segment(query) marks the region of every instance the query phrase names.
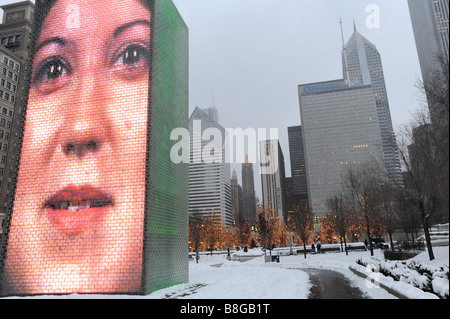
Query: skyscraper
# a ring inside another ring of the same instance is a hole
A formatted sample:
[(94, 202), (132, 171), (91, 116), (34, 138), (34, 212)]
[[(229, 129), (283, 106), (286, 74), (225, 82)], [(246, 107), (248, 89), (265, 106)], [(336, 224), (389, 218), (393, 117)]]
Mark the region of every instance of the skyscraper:
[(307, 186), (306, 169), (302, 133), (302, 126), (294, 126), (292, 127), (288, 127), (288, 134), (289, 148), (291, 169), (292, 185), (292, 190), (290, 195), (294, 197), (294, 201), (308, 202), (308, 196)]
[(209, 117), (210, 118), (214, 121), (218, 123), (219, 122), (218, 115), (218, 110), (213, 106), (209, 108), (202, 109)]
[(384, 160), (388, 175), (391, 181), (398, 185), (402, 185), (402, 178), (399, 158), (396, 147), (395, 136), (393, 129), (382, 64), (381, 57), (375, 45), (362, 36), (357, 30), (355, 25), (354, 32), (347, 43), (343, 48), (342, 52), (343, 66), (343, 75), (347, 85), (350, 87), (355, 87), (367, 85), (371, 85), (374, 94), (377, 111), (378, 121), (381, 135)]
[(372, 161), (375, 158), (382, 158), (382, 144), (375, 99), (371, 85), (355, 87), (347, 87), (345, 80), (337, 80), (299, 85), (299, 101), (305, 152), (309, 205), (316, 216), (321, 217), (328, 212), (327, 200), (342, 191), (342, 178), (346, 173), (350, 166)]
[(243, 194), (241, 185), (239, 185), (236, 171), (234, 170), (233, 169), (231, 181), (232, 199), (232, 207), (233, 219), (236, 224), (238, 224), (241, 219), (243, 215)]
[(434, 91), (436, 80), (441, 81), (436, 75), (442, 74), (442, 68), (446, 62), (448, 68), (449, 54), (449, 0), (408, 0), (410, 14), (423, 81), (431, 121), (433, 134), (443, 137), (438, 138), (441, 150), (447, 150), (446, 161), (442, 164), (438, 187), (440, 200), (445, 208), (448, 217), (449, 185), (448, 142), (448, 127), (449, 123), (448, 114), (448, 101), (445, 109), (445, 102), (439, 102), (442, 96), (441, 94), (435, 95), (433, 91), (438, 92), (446, 87), (443, 86)]
[(23, 79), (25, 72), (26, 60), (29, 53), (29, 41), (32, 28), (32, 21), (34, 14), (34, 4), (28, 0), (20, 2), (1, 6), (3, 10), (3, 19), (0, 25), (0, 39), (1, 43), (0, 48), (0, 222), (3, 220), (7, 203), (11, 195), (10, 190), (10, 183), (14, 166), (16, 160), (13, 155), (14, 147), (14, 143), (22, 114), (19, 110), (22, 100), (21, 96)]
[[(232, 200), (230, 170), (230, 164), (225, 161), (225, 129), (202, 110), (197, 107), (193, 112), (189, 120), (189, 125), (191, 149), (189, 168), (189, 210), (190, 214), (205, 215), (210, 212), (214, 212), (220, 215), (224, 226), (231, 227), (233, 218), (232, 213)], [(212, 162), (206, 161), (201, 156), (205, 147), (211, 147), (211, 145), (217, 147), (213, 149), (219, 153), (214, 155), (215, 159)], [(204, 131), (209, 128), (214, 128), (220, 131), (221, 135), (218, 140), (214, 139), (210, 140), (210, 136), (203, 136)], [(196, 156), (200, 157), (197, 160)]]
[(380, 54), (374, 45), (360, 34), (354, 25), (354, 32), (347, 43), (343, 43), (342, 55), (343, 71), (343, 79), (299, 85), (299, 94), (300, 110), (306, 163), (309, 203), (316, 215), (323, 216), (328, 210), (326, 203), (329, 198), (342, 191), (342, 179), (350, 166), (376, 161), (380, 166), (380, 175), (384, 175), (397, 185), (403, 184), (390, 113)]
[(246, 156), (245, 163), (242, 163), (242, 182), (243, 204), (243, 216), (248, 220), (251, 225), (254, 225), (256, 221), (256, 204), (255, 195), (254, 178), (253, 163), (248, 161), (248, 156)]
[(278, 212), (278, 219), (286, 221), (287, 217), (286, 192), (284, 157), (279, 142), (276, 138), (271, 140), (263, 140), (259, 141), (260, 150), (261, 166), (270, 165), (273, 169), (261, 173), (263, 204), (265, 208), (269, 207), (274, 211)]
[(26, 60), (29, 54), (30, 41), (32, 30), (32, 25), (34, 14), (34, 4), (30, 1), (23, 1), (1, 6), (3, 10), (3, 20), (0, 26), (0, 36), (1, 46), (6, 47), (18, 57), (22, 59)]
[[(408, 0), (409, 9), (416, 45), (422, 76), (424, 83), (429, 82), (430, 77), (437, 64), (437, 55), (443, 55), (448, 61), (449, 57), (449, 0)], [(428, 100), (428, 104), (430, 111), (431, 119), (434, 125), (438, 119), (432, 102)]]

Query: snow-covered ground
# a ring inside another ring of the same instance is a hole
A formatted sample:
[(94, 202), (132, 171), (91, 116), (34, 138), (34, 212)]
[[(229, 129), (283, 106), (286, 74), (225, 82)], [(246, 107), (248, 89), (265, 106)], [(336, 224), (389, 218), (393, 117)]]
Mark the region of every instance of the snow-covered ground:
[[(359, 288), (368, 298), (379, 299), (393, 299), (397, 298), (369, 280), (373, 278), (381, 278), (381, 283), (390, 284), (395, 291), (395, 284), (402, 290), (416, 292), (416, 288), (404, 281), (392, 284), (393, 280), (387, 279), (379, 273), (375, 276), (368, 272), (369, 279), (360, 277), (350, 270), (349, 266), (359, 269), (363, 274), (368, 269), (356, 263), (358, 259), (375, 262), (384, 261), (383, 252), (378, 249), (374, 250), (375, 256), (371, 259), (369, 251), (350, 251), (348, 256), (343, 253), (308, 254), (306, 260), (303, 255), (280, 256), (280, 263), (273, 262), (265, 263), (262, 250), (256, 249), (250, 251), (245, 255), (255, 255), (253, 259), (244, 262), (228, 260), (225, 255), (202, 256), (197, 264), (194, 260), (189, 262), (189, 283), (177, 285), (157, 291), (147, 296), (113, 295), (83, 295), (75, 294), (60, 296), (37, 296), (28, 298), (93, 299), (97, 298), (108, 299), (165, 299), (169, 298), (186, 299), (307, 299), (312, 285), (307, 274), (301, 269), (314, 268), (334, 270), (344, 274), (354, 287)], [(449, 266), (449, 246), (443, 247), (434, 247), (435, 260), (429, 261), (427, 252), (423, 252), (412, 259), (426, 266), (438, 268), (444, 265)], [(436, 283), (441, 291), (448, 291), (448, 279), (440, 278)], [(410, 293), (411, 298), (437, 298), (429, 293), (419, 294)]]

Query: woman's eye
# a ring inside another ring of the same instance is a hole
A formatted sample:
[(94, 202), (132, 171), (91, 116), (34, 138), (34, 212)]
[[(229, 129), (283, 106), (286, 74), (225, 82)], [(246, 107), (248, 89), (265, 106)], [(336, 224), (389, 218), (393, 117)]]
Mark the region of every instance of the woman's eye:
[(145, 62), (143, 63), (148, 63), (149, 57), (149, 50), (146, 48), (142, 46), (138, 45), (130, 45), (123, 50), (119, 56), (116, 62), (116, 64), (121, 64), (127, 67), (135, 66), (140, 63)]
[(53, 81), (65, 75), (70, 73), (70, 68), (65, 61), (61, 58), (55, 57), (57, 58), (51, 58), (43, 62), (38, 68), (36, 72), (35, 78), (35, 82), (44, 81)]

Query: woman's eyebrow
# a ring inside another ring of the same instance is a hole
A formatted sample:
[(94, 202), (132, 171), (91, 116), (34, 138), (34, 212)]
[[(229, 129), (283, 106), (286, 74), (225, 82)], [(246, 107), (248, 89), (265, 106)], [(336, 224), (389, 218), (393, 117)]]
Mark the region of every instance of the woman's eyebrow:
[(144, 24), (150, 26), (151, 26), (150, 21), (146, 20), (137, 20), (125, 24), (117, 28), (114, 33), (114, 37), (116, 37), (122, 32), (126, 29), (131, 27), (137, 24)]
[(53, 37), (53, 38), (48, 39), (44, 41), (38, 45), (37, 46), (35, 52), (37, 52), (43, 47), (50, 43), (54, 43), (53, 42), (64, 46), (66, 44), (64, 40), (61, 38), (57, 37)]

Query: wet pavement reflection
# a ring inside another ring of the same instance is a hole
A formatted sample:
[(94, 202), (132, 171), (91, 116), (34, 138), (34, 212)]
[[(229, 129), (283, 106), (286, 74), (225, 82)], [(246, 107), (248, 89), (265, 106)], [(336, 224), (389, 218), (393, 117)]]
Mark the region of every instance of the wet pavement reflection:
[(331, 270), (306, 268), (301, 270), (306, 272), (310, 276), (310, 280), (313, 286), (311, 289), (310, 299), (368, 299), (359, 289), (350, 285), (350, 281), (342, 274)]

